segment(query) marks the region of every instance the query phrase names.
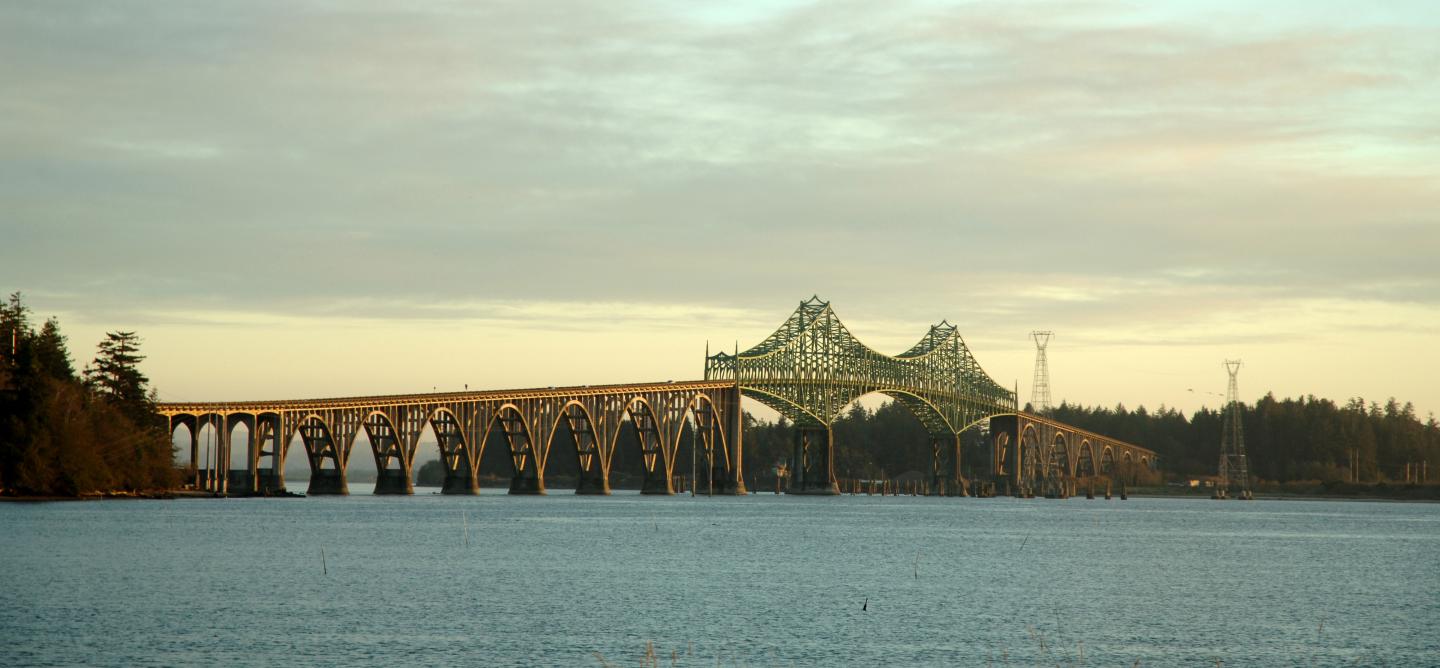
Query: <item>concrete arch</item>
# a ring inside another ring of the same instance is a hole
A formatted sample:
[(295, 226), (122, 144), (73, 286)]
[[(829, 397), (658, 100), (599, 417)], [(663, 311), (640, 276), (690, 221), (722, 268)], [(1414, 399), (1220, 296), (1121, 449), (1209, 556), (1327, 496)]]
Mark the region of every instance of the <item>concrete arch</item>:
[(1103, 475), (1108, 475), (1115, 472), (1115, 462), (1113, 449), (1107, 445), (1102, 448), (1100, 460), (1100, 473)]
[[(698, 410), (702, 404), (708, 406), (715, 431), (718, 436), (719, 444), (718, 451), (724, 454), (728, 463), (729, 447), (724, 422), (720, 417), (718, 407), (711, 397), (703, 393), (698, 393), (688, 400), (682, 414), (682, 420), (687, 416), (694, 418), (699, 427)], [(678, 449), (679, 441), (682, 436), (682, 430), (677, 429), (674, 446)]]
[(424, 424), (429, 426), (437, 441), (437, 447), (441, 448), (441, 455), (445, 457), (444, 445), (441, 441), (441, 431), (437, 426), (437, 418), (448, 417), (450, 422), (455, 428), (453, 435), (461, 440), (462, 445), (469, 445), (465, 435), (464, 425), (461, 416), (451, 409), (442, 406), (431, 410), (424, 419)]
[(995, 433), (993, 437), (994, 474), (999, 476), (1012, 474), (1018, 467), (1015, 461), (1015, 449), (1012, 443), (1008, 432), (1001, 431)]
[(280, 413), (263, 411), (253, 414), (254, 431), (252, 437), (257, 453), (257, 491), (262, 493), (285, 492), (285, 487), (282, 462), (283, 454), (283, 417)]
[[(512, 463), (516, 472), (524, 470), (534, 455), (534, 448), (527, 443), (533, 443), (530, 427), (526, 414), (518, 405), (506, 402), (496, 409), (490, 419), (483, 433), (487, 435), (495, 429), (496, 425), (500, 425), (511, 446)], [(526, 449), (517, 454), (514, 450), (512, 434), (525, 437), (527, 444)], [(519, 424), (519, 431), (513, 431), (507, 427)]]
[(376, 409), (365, 413), (362, 417), (360, 423), (373, 447), (377, 438), (384, 439), (387, 431), (397, 443), (401, 442), (401, 431), (397, 428), (394, 418), (384, 410)]
[(560, 407), (556, 413), (554, 420), (550, 422), (545, 441), (547, 450), (549, 450), (562, 422), (570, 419), (568, 413), (572, 407), (578, 408), (585, 421), (591, 425), (596, 424), (594, 419), (589, 409), (582, 403), (573, 399), (568, 401)]
[(1042, 476), (1045, 464), (1044, 455), (1045, 446), (1041, 442), (1039, 433), (1034, 424), (1030, 423), (1025, 425), (1021, 430), (1018, 450), (1020, 470), (1020, 480), (1026, 484), (1034, 481)]
[[(697, 449), (695, 453), (697, 461), (701, 460), (699, 448), (709, 446), (709, 466), (705, 473), (696, 472), (698, 478), (688, 483), (695, 489), (699, 491), (702, 479), (712, 484), (718, 481), (723, 487), (731, 472), (730, 446), (727, 438), (725, 423), (714, 400), (705, 393), (698, 393), (691, 396), (681, 414), (682, 425), (675, 430), (674, 440), (669, 451), (678, 455), (684, 433), (684, 424), (693, 419), (695, 431), (692, 447)], [(709, 411), (709, 425), (702, 424), (700, 416), (702, 407)], [(708, 434), (702, 434), (701, 430), (708, 430)]]
[[(619, 412), (621, 418), (628, 418), (633, 424), (638, 417), (642, 418), (647, 417), (658, 422), (658, 417), (653, 408), (644, 397), (636, 396), (625, 401)], [(618, 445), (620, 430), (616, 429), (612, 435), (609, 447), (612, 453)]]
[[(252, 460), (255, 454), (252, 444), (254, 443), (256, 418), (253, 414), (245, 413), (232, 413), (225, 416), (222, 420), (228, 452), (224, 463), (227, 469), (250, 471), (254, 470), (258, 462)], [(246, 440), (240, 440), (236, 438), (236, 429), (243, 425), (246, 429)]]
[(1078, 448), (1074, 473), (1078, 477), (1092, 477), (1097, 474), (1096, 463), (1094, 452), (1094, 445), (1087, 439), (1083, 439)]
[[(387, 488), (385, 493), (413, 494), (413, 481), (416, 471), (406, 471), (404, 464), (413, 470), (419, 439), (427, 428), (435, 440), (439, 463), (445, 469), (441, 489), (442, 494), (479, 494), (475, 463), (478, 459), (475, 454), (476, 445), (472, 443), (467, 428), (474, 422), (467, 423), (461, 414), (445, 406), (439, 406), (432, 409), (425, 416), (417, 433), (407, 435), (406, 439), (414, 439), (409, 452), (402, 454), (402, 468), (394, 471), (382, 469), (381, 481), (377, 482), (377, 493), (381, 493), (382, 486)], [(388, 465), (389, 458), (381, 458), (381, 452), (377, 447), (377, 468)]]
[(1047, 470), (1051, 472), (1057, 472), (1061, 475), (1067, 477), (1073, 476), (1074, 472), (1071, 463), (1071, 455), (1067, 436), (1062, 432), (1057, 432), (1052, 439), (1049, 449), (1050, 450), (1047, 463)]
[[(313, 412), (305, 415), (297, 420), (295, 434), (300, 437), (310, 466), (310, 483), (306, 493), (315, 495), (332, 494), (348, 494), (348, 486), (345, 475), (345, 455), (340, 450), (341, 445), (335, 441), (333, 432), (329, 422), (322, 416)], [(289, 459), (290, 442), (286, 441), (281, 461), (283, 465)], [(327, 461), (332, 466), (326, 467)]]
[(608, 494), (610, 490), (608, 478), (610, 462), (605, 444), (601, 441), (600, 426), (588, 406), (581, 402), (573, 399), (565, 402), (558, 410), (547, 431), (545, 447), (547, 468), (550, 461), (555, 439), (563, 422), (571, 433), (572, 447), (578, 474), (576, 494)]
[[(670, 478), (672, 463), (661, 421), (662, 417), (644, 396), (634, 396), (625, 402), (622, 415), (629, 418), (638, 445), (642, 467), (642, 494), (673, 494), (673, 486)], [(610, 448), (612, 457), (617, 447), (622, 429), (616, 428)]]
[[(199, 428), (196, 424), (195, 416), (186, 414), (171, 415), (168, 419), (169, 433), (172, 444), (176, 441), (176, 432), (183, 427), (186, 433), (186, 439), (187, 447), (196, 440)], [(188, 452), (186, 452), (187, 457), (193, 456)]]

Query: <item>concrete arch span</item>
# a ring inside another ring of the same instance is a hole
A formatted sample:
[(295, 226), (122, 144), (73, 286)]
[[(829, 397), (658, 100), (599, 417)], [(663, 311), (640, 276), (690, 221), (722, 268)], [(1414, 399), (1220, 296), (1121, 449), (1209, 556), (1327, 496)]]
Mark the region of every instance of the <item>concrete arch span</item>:
[[(671, 456), (673, 451), (668, 450), (662, 421), (665, 416), (657, 411), (650, 400), (644, 397), (638, 396), (630, 398), (624, 405), (622, 419), (629, 422), (632, 444), (639, 452), (642, 480), (641, 494), (668, 495), (675, 493), (671, 476), (674, 463)], [(620, 447), (621, 430), (617, 429), (612, 441), (611, 453)]]
[(696, 465), (689, 482), (691, 489), (708, 494), (723, 492), (734, 476), (730, 468), (731, 455), (726, 430), (715, 401), (705, 393), (699, 393), (689, 399), (682, 411), (680, 428), (675, 430), (674, 441), (670, 451), (678, 456), (687, 428), (691, 435), (691, 446)]
[[(348, 485), (345, 473), (347, 453), (342, 450), (342, 443), (338, 442), (329, 422), (325, 417), (313, 412), (298, 419), (294, 431), (300, 438), (304, 453), (309, 463), (311, 475), (307, 495), (348, 495)], [(292, 445), (287, 439), (281, 461), (288, 459)]]
[(1068, 478), (1074, 475), (1071, 452), (1066, 435), (1062, 432), (1056, 432), (1053, 437), (1050, 446), (1046, 466), (1046, 477), (1055, 477)]
[(1094, 477), (1097, 473), (1093, 449), (1093, 445), (1088, 439), (1082, 441), (1078, 449), (1077, 453), (1075, 469), (1075, 476), (1082, 478)]
[(556, 440), (563, 429), (569, 436), (578, 472), (576, 494), (583, 495), (610, 494), (609, 475), (610, 459), (599, 431), (600, 426), (589, 407), (579, 401), (571, 400), (562, 405), (551, 423), (546, 442), (547, 460)]

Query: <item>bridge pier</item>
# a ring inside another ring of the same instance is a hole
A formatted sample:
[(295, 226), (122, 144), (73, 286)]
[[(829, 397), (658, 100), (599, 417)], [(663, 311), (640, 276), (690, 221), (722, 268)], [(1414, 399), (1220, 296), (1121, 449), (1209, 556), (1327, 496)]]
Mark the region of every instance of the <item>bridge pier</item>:
[(344, 472), (337, 469), (321, 469), (313, 470), (307, 490), (307, 495), (348, 495), (348, 484)]
[(833, 448), (832, 433), (829, 427), (796, 426), (793, 438), (793, 455), (789, 488), (786, 494), (831, 496), (840, 494), (839, 487), (833, 471)]
[(657, 463), (654, 471), (646, 470), (642, 481), (641, 494), (648, 495), (675, 495), (673, 482), (670, 476), (665, 473), (663, 464)]
[(279, 475), (276, 471), (269, 469), (261, 469), (257, 471), (256, 477), (258, 484), (258, 488), (255, 493), (263, 496), (267, 496), (275, 494), (282, 494), (286, 491), (283, 477)]
[(591, 475), (582, 470), (577, 486), (576, 495), (608, 495), (612, 493), (607, 478), (603, 476)]
[(413, 483), (406, 471), (402, 468), (389, 468), (378, 471), (374, 495), (410, 495), (414, 494)]
[(545, 495), (546, 491), (543, 479), (538, 477), (531, 477), (515, 476), (512, 479), (509, 491), (508, 493), (512, 495)]
[(602, 455), (599, 439), (588, 413), (583, 412), (578, 406), (571, 405), (565, 410), (575, 445), (575, 453), (578, 475), (576, 495), (609, 495), (611, 491), (608, 479), (610, 460)]
[(444, 479), (441, 493), (447, 495), (480, 495), (478, 483), (474, 478), (469, 476), (467, 470), (466, 475), (453, 477), (448, 476)]
[[(733, 473), (718, 466), (712, 472), (712, 479), (706, 482), (706, 491), (718, 495), (734, 495), (741, 496), (749, 494), (740, 477), (730, 478)], [(700, 493), (700, 481), (694, 481), (696, 491)]]

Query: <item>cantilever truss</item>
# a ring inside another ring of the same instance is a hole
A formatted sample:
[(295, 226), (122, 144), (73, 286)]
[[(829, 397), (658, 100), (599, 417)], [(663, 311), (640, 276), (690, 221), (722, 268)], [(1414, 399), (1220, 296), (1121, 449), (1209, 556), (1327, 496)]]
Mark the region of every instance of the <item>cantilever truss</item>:
[(932, 435), (953, 436), (990, 416), (1017, 412), (1016, 395), (995, 382), (982, 370), (955, 327), (947, 322), (933, 325), (914, 347), (896, 356), (887, 356), (864, 345), (849, 332), (827, 302), (814, 297), (802, 303), (780, 328), (756, 346), (735, 354), (720, 353), (706, 357), (705, 380), (736, 380), (742, 393), (766, 404), (800, 426), (823, 428), (834, 422), (847, 405), (867, 393), (884, 393), (908, 407)]

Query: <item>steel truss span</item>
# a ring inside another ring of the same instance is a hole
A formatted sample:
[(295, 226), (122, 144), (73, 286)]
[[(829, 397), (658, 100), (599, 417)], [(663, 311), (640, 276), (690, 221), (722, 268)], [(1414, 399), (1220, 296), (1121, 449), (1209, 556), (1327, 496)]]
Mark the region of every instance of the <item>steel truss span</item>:
[[(735, 381), (743, 394), (768, 405), (796, 424), (788, 491), (803, 494), (839, 494), (838, 482), (833, 469), (832, 424), (849, 404), (866, 394), (883, 393), (907, 407), (923, 424), (930, 435), (932, 454), (932, 477), (937, 488), (948, 482), (955, 493), (963, 490), (959, 467), (960, 432), (992, 415), (1017, 411), (1015, 394), (999, 385), (983, 371), (954, 325), (944, 321), (931, 327), (912, 348), (894, 357), (873, 350), (851, 334), (828, 303), (816, 297), (804, 301), (773, 334), (744, 352), (706, 354), (705, 379)], [(952, 451), (953, 471), (946, 474), (943, 459)]]
[[(893, 357), (873, 350), (853, 336), (828, 304), (817, 296), (803, 302), (775, 332), (749, 350), (706, 355), (705, 379), (735, 382), (742, 393), (774, 409), (796, 424), (788, 492), (806, 494), (839, 494), (839, 488), (833, 467), (834, 446), (830, 427), (846, 407), (865, 394), (884, 393), (909, 409), (930, 434), (932, 489), (955, 494), (968, 493), (960, 467), (961, 433), (989, 421), (992, 433), (1008, 425), (990, 418), (1019, 413), (1015, 393), (999, 385), (981, 368), (955, 326), (945, 321), (933, 326), (908, 350)], [(999, 458), (991, 473), (998, 479), (1011, 472), (999, 467)], [(1021, 434), (1016, 431), (1012, 441), (1019, 444)]]
[[(199, 433), (206, 426), (215, 427), (215, 464), (195, 469), (196, 488), (226, 493), (285, 493), (284, 465), (291, 456), (304, 456), (311, 473), (309, 494), (348, 494), (346, 472), (359, 432), (365, 431), (378, 472), (376, 494), (412, 494), (414, 464), (426, 426), (433, 432), (445, 471), (444, 494), (478, 494), (478, 467), (486, 447), (505, 447), (510, 465), (512, 494), (544, 494), (547, 465), (555, 455), (574, 457), (579, 469), (578, 494), (609, 494), (612, 461), (618, 448), (637, 448), (643, 465), (643, 494), (674, 494), (678, 450), (687, 433), (693, 437), (700, 491), (744, 495), (739, 391), (733, 382), (695, 381), (684, 382), (302, 400), (158, 404), (172, 431), (184, 424), (189, 430), (192, 463), (200, 451)], [(242, 448), (248, 462), (244, 469), (228, 470), (232, 448)], [(245, 443), (233, 443), (231, 433), (241, 424), (247, 426)], [(573, 438), (555, 438), (567, 431)]]

